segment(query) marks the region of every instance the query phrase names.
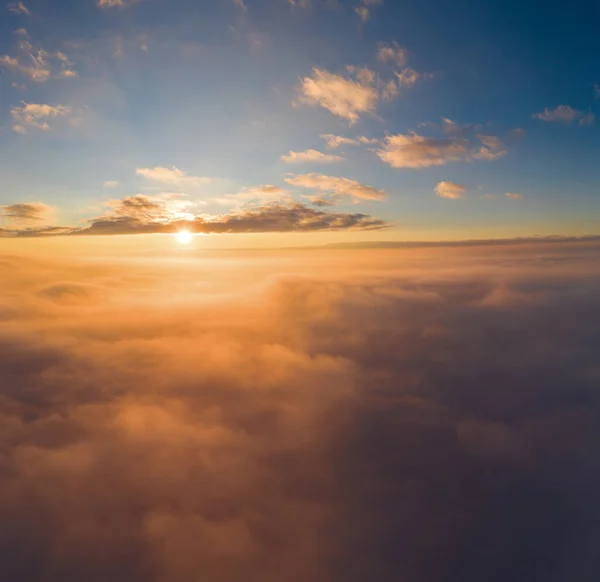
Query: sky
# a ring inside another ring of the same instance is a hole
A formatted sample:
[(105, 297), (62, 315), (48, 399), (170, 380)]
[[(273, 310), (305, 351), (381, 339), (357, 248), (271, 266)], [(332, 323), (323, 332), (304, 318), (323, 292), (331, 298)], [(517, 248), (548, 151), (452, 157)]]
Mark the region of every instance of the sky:
[(284, 246), (360, 241), (488, 239), (544, 235), (578, 236), (599, 233), (598, 158), (600, 134), (596, 117), (600, 94), (598, 10), (592, 2), (574, 2), (568, 9), (553, 3), (460, 0), (454, 3), (380, 0), (98, 0), (30, 0), (6, 5), (0, 18), (0, 235), (7, 238), (102, 235), (172, 234), (183, 230), (210, 235), (201, 239), (208, 246)]
[(600, 363), (600, 164), (600, 46), (599, 9), (589, 2), (365, 0), (26, 0), (0, 5), (0, 579), (18, 582), (591, 582), (600, 573)]

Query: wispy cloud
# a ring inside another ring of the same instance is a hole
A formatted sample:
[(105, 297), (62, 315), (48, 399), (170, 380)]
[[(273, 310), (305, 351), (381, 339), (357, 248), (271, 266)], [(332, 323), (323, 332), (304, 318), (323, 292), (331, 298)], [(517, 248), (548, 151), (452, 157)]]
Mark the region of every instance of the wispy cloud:
[(133, 5), (141, 1), (142, 0), (97, 0), (97, 6), (101, 8), (110, 8), (119, 7), (121, 8)]
[(524, 197), (520, 194), (518, 193), (512, 193), (508, 192), (510, 193), (505, 193), (505, 196), (511, 199), (516, 200), (520, 200)]
[(32, 13), (29, 9), (23, 2), (19, 1), (20, 2), (12, 3), (8, 4), (7, 9), (12, 12), (17, 14), (21, 14), (27, 16), (31, 16)]
[(325, 164), (345, 161), (344, 157), (335, 155), (325, 154), (316, 150), (311, 149), (301, 152), (290, 151), (289, 154), (281, 156), (281, 160), (287, 163), (318, 163)]
[(37, 225), (49, 222), (54, 216), (54, 208), (41, 202), (33, 202), (31, 203), (18, 203), (10, 205), (0, 206), (0, 216), (11, 223), (18, 226), (24, 226)]
[(31, 42), (26, 29), (19, 29), (16, 33), (20, 37), (17, 46), (17, 52), (15, 56), (6, 55), (0, 56), (0, 65), (26, 76), (32, 81), (42, 83), (52, 78), (69, 78), (76, 77), (77, 73), (74, 69), (74, 64), (62, 51), (48, 51), (40, 46), (35, 47)]
[(463, 185), (451, 182), (444, 181), (437, 184), (435, 191), (436, 195), (443, 198), (450, 199), (454, 200), (462, 198), (466, 193), (466, 189)]
[(380, 201), (385, 199), (387, 195), (384, 190), (365, 185), (357, 181), (342, 177), (336, 177), (312, 173), (287, 177), (285, 180), (288, 184), (303, 188), (325, 192), (329, 195), (328, 200), (332, 203), (340, 201), (345, 198), (349, 198), (355, 203), (363, 201)]
[(61, 105), (55, 105), (28, 103), (23, 102), (21, 106), (11, 108), (11, 115), (13, 122), (12, 130), (21, 134), (26, 134), (33, 130), (49, 131), (50, 127), (48, 121), (55, 118), (68, 116), (72, 111), (72, 107)]
[(333, 134), (321, 134), (320, 137), (326, 141), (327, 145), (330, 149), (336, 149), (344, 145), (351, 145), (355, 146), (360, 145), (370, 145), (378, 143), (381, 141), (377, 139), (373, 139), (362, 136), (355, 138), (350, 138), (342, 136), (338, 136)]
[(593, 113), (587, 113), (573, 108), (567, 105), (560, 105), (553, 109), (545, 108), (542, 112), (534, 114), (533, 118), (548, 122), (555, 122), (567, 124), (572, 124), (573, 122), (578, 121), (578, 125), (582, 126), (586, 125), (590, 125), (594, 123), (595, 117)]
[(235, 194), (228, 194), (219, 198), (211, 199), (210, 201), (220, 204), (238, 207), (246, 206), (258, 206), (275, 203), (280, 204), (288, 204), (293, 202), (293, 198), (288, 191), (278, 186), (269, 184), (245, 188)]
[(210, 182), (210, 178), (197, 176), (189, 176), (183, 171), (177, 168), (157, 167), (149, 168), (140, 168), (136, 169), (136, 174), (150, 181), (157, 182), (162, 184), (175, 185), (183, 187), (188, 186), (199, 186)]
[(392, 64), (398, 67), (405, 67), (409, 59), (407, 51), (396, 42), (391, 44), (381, 43), (378, 50), (377, 57), (380, 62), (387, 64)]
[(371, 7), (383, 4), (383, 0), (362, 0), (362, 4), (354, 8), (355, 12), (359, 17), (362, 24), (366, 23), (371, 17)]

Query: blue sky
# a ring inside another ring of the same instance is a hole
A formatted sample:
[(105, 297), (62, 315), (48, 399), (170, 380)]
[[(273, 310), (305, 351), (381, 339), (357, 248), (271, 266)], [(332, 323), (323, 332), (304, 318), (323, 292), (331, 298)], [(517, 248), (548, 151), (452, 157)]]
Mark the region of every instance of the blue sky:
[[(593, 233), (599, 232), (598, 97), (600, 40), (595, 24), (599, 15), (591, 2), (573, 2), (568, 8), (550, 3), (463, 0), (458, 2), (286, 0), (139, 0), (104, 0), (104, 7), (93, 0), (30, 1), (7, 5), (0, 19), (0, 160), (2, 223), (5, 233), (37, 233), (57, 224), (80, 232), (101, 219), (101, 227), (120, 225), (115, 233), (152, 232), (187, 221), (218, 222), (212, 232), (260, 232), (268, 209), (268, 231), (331, 231), (334, 239), (351, 232), (354, 239), (460, 238)], [(332, 148), (323, 135), (342, 136), (359, 142)], [(292, 219), (285, 209), (297, 208)]]

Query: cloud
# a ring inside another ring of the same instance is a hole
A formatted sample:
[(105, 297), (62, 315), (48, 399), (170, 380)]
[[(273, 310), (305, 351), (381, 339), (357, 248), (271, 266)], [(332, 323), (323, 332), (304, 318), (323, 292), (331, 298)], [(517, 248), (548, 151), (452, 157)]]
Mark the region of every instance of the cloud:
[(68, 106), (60, 105), (55, 106), (44, 104), (27, 103), (23, 102), (22, 106), (11, 108), (11, 115), (13, 122), (12, 130), (21, 134), (27, 134), (32, 130), (37, 130), (46, 131), (50, 130), (49, 120), (67, 116), (71, 114), (72, 108)]
[(115, 180), (111, 180), (104, 182), (103, 186), (106, 188), (115, 188), (120, 186), (120, 182)]
[(595, 114), (594, 114), (590, 112), (581, 116), (578, 123), (579, 126), (593, 125), (595, 122)]
[(244, 0), (232, 0), (234, 5), (239, 8), (245, 12), (249, 10), (248, 9), (244, 2)]
[(386, 138), (383, 147), (376, 151), (381, 160), (395, 168), (422, 168), (445, 165), (452, 162), (463, 162), (481, 159), (486, 160), (495, 160), (505, 155), (507, 151), (505, 147), (497, 137), (480, 135), (476, 137), (480, 143), (466, 137), (461, 137), (455, 134), (443, 138), (429, 137), (413, 133), (392, 135)]
[(190, 187), (200, 186), (209, 182), (209, 177), (189, 176), (183, 171), (175, 167), (171, 168), (155, 166), (151, 168), (140, 168), (136, 169), (136, 174), (150, 181), (173, 186)]
[(246, 188), (235, 194), (229, 194), (219, 198), (213, 199), (210, 201), (231, 206), (233, 204), (239, 207), (240, 205), (259, 206), (275, 203), (282, 204), (289, 204), (293, 202), (293, 198), (287, 190), (275, 185), (266, 184), (253, 187)]
[(548, 122), (557, 122), (567, 124), (572, 124), (577, 119), (580, 126), (593, 124), (595, 120), (594, 114), (590, 113), (585, 113), (566, 105), (560, 105), (553, 109), (546, 108), (540, 113), (533, 114), (533, 118)]
[(309, 105), (318, 105), (328, 110), (335, 115), (347, 120), (352, 124), (358, 121), (362, 115), (375, 113), (379, 95), (376, 88), (315, 67), (312, 76), (302, 79), (300, 90), (302, 102)]
[(156, 223), (161, 225), (182, 220), (194, 220), (194, 215), (191, 211), (195, 205), (187, 199), (184, 194), (177, 194), (167, 193), (154, 196), (139, 194), (121, 199), (109, 200), (106, 204), (111, 212), (94, 221), (117, 220), (124, 218), (136, 220), (150, 225)]
[(367, 67), (346, 66), (346, 68), (353, 78), (349, 78), (314, 67), (312, 76), (304, 77), (298, 90), (300, 94), (298, 102), (310, 105), (323, 107), (335, 115), (349, 121), (351, 125), (357, 122), (363, 115), (375, 115), (378, 103), (382, 99), (388, 101), (397, 97), (403, 89), (413, 88), (418, 81), (429, 77), (409, 68), (403, 69), (395, 73), (393, 78), (389, 79), (382, 78), (377, 72)]
[(20, 2), (12, 3), (8, 4), (7, 9), (14, 13), (23, 15), (27, 16), (31, 16), (31, 12), (28, 8), (23, 2), (19, 1)]
[(359, 17), (362, 23), (366, 23), (370, 18), (371, 17), (370, 10), (365, 6), (358, 6), (360, 7), (355, 7), (354, 9), (356, 13)]
[(110, 256), (63, 258), (12, 253), (1, 256), (0, 333), (0, 533), (3, 574), (7, 580), (73, 580), (127, 582), (208, 580), (222, 582), (354, 582), (524, 580), (594, 580), (597, 562), (599, 451), (596, 437), (599, 423), (597, 313), (600, 308), (598, 242), (455, 249), (324, 251), (158, 253), (141, 257), (123, 250)]
[(21, 226), (38, 225), (36, 224), (48, 222), (53, 218), (54, 212), (54, 208), (38, 201), (34, 203), (18, 203), (10, 205), (0, 206), (0, 217), (4, 218), (11, 223)]
[(101, 8), (121, 8), (133, 5), (137, 3), (142, 0), (97, 0), (97, 6)]
[[(185, 230), (198, 234), (224, 234), (286, 232), (304, 232), (354, 230), (378, 230), (390, 226), (385, 221), (360, 213), (333, 213), (316, 210), (294, 201), (286, 191), (275, 186), (262, 186), (242, 192), (234, 197), (229, 197), (228, 201), (262, 203), (259, 207), (238, 207), (227, 214), (217, 215), (198, 214), (195, 209), (196, 204), (181, 194), (164, 194), (152, 196), (142, 194), (106, 201), (107, 211), (102, 215), (89, 221), (89, 226), (83, 227), (45, 226), (41, 227), (20, 224), (15, 228), (0, 230), (1, 237), (70, 236), (99, 235), (172, 234)], [(27, 203), (26, 208), (35, 206)], [(358, 196), (360, 192), (352, 194)]]
[(313, 209), (298, 203), (282, 204), (276, 203), (257, 208), (243, 209), (225, 215), (210, 217), (197, 216), (194, 220), (180, 220), (165, 222), (155, 218), (152, 213), (161, 211), (152, 207), (141, 212), (148, 212), (148, 216), (138, 216), (129, 210), (119, 215), (103, 217), (92, 221), (88, 228), (72, 233), (84, 235), (139, 234), (172, 234), (184, 229), (199, 234), (223, 234), (332, 231), (341, 230), (379, 230), (388, 226), (384, 221), (359, 213), (350, 214), (330, 213)]
[(371, 17), (371, 13), (370, 6), (377, 6), (382, 4), (382, 0), (362, 0), (362, 4), (354, 8), (355, 13), (359, 16), (362, 24), (366, 23)]
[(343, 198), (347, 197), (351, 198), (354, 203), (358, 203), (362, 201), (380, 201), (385, 199), (387, 195), (384, 190), (378, 189), (347, 178), (322, 175), (323, 174), (312, 174), (291, 176), (285, 179), (287, 183), (298, 187), (326, 192), (331, 195), (329, 198), (330, 202), (338, 201)]
[(438, 183), (435, 189), (435, 193), (440, 197), (448, 199), (458, 199), (462, 198), (466, 194), (466, 190), (465, 186), (456, 183), (443, 181), (443, 182)]
[(406, 68), (396, 74), (398, 82), (398, 86), (401, 88), (411, 88), (415, 86), (424, 76), (413, 69), (409, 68)]
[(349, 138), (341, 136), (330, 134), (321, 134), (320, 137), (326, 141), (327, 145), (330, 149), (336, 149), (344, 145), (364, 145), (380, 143), (378, 139), (372, 139), (362, 136), (355, 138)]
[(521, 128), (515, 128), (509, 132), (509, 135), (513, 138), (517, 139), (521, 139), (525, 137), (527, 135), (527, 131)]
[(524, 197), (521, 194), (517, 193), (506, 193), (505, 196), (512, 199), (516, 200), (520, 200)]
[(407, 50), (399, 46), (397, 42), (391, 43), (393, 44), (380, 43), (377, 55), (378, 60), (386, 64), (391, 64), (400, 67), (405, 67), (407, 64), (409, 59)]
[(301, 152), (296, 152), (290, 151), (288, 155), (281, 156), (281, 160), (287, 163), (331, 163), (344, 161), (346, 159), (340, 156), (324, 154), (321, 152), (311, 149)]
[(39, 83), (43, 83), (53, 78), (61, 79), (76, 77), (78, 73), (74, 69), (74, 64), (62, 51), (54, 51), (50, 52), (40, 46), (35, 46), (30, 42), (28, 32), (24, 29), (15, 31), (20, 38), (17, 44), (17, 56), (0, 55), (0, 65), (26, 76), (32, 81)]

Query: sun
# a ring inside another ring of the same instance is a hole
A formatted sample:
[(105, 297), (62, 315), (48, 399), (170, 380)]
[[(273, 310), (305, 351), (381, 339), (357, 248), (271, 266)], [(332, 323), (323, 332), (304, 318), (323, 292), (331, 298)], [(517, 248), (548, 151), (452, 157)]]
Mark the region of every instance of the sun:
[(175, 235), (178, 243), (185, 245), (189, 244), (192, 242), (194, 234), (189, 231), (185, 230), (179, 232)]

